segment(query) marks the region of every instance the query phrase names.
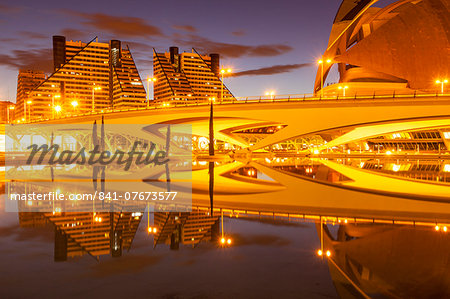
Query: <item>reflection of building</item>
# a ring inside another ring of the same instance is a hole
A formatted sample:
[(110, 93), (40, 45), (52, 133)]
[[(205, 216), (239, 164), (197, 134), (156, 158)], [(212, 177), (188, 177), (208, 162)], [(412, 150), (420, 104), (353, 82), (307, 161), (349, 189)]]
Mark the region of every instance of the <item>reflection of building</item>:
[[(27, 117), (27, 119), (30, 112), (28, 109), (31, 104), (27, 104), (27, 101), (32, 100), (29, 97), (29, 93), (46, 79), (45, 75), (43, 71), (23, 70), (19, 70), (17, 86), (16, 107), (15, 116), (16, 114), (17, 119), (21, 119)], [(24, 114), (26, 108), (27, 115)]]
[[(213, 96), (220, 101), (222, 89), (222, 84), (219, 78), (220, 72), (219, 54), (201, 55), (193, 50), (192, 53), (178, 53), (178, 47), (171, 47), (169, 52), (163, 53), (158, 53), (154, 50), (153, 62), (154, 74), (157, 80), (154, 84), (154, 100), (160, 102), (171, 101), (175, 100), (179, 101), (194, 100), (207, 100)], [(223, 86), (223, 94), (224, 100), (230, 100), (234, 98), (226, 86)]]
[(55, 230), (55, 248), (54, 255), (55, 261), (65, 261), (69, 257), (73, 257), (88, 254), (97, 258), (101, 255), (111, 254), (114, 258), (122, 255), (122, 250), (130, 248), (140, 222), (142, 217), (142, 213), (122, 212), (104, 212), (98, 213), (74, 212), (66, 213), (62, 212), (48, 213), (38, 213), (22, 212), (18, 214), (21, 227), (32, 227), (43, 226), (49, 223), (53, 225)]
[(450, 248), (449, 238), (444, 236), (445, 232), (435, 231), (434, 227), (414, 227), (370, 224), (356, 225), (340, 225), (336, 238), (333, 238), (325, 226), (324, 241), (324, 248), (332, 250), (331, 258), (328, 263), (333, 281), (340, 298), (448, 298), (450, 294), (450, 281), (448, 255)]
[[(98, 111), (106, 109), (115, 109), (145, 106), (146, 93), (129, 49), (123, 48), (121, 42), (117, 40), (112, 40), (108, 43), (100, 43), (96, 41), (85, 43), (78, 41), (68, 41), (62, 36), (53, 36), (54, 72), (42, 83), (30, 93), (32, 119), (47, 118), (59, 113), (66, 115), (70, 114), (87, 113), (93, 110)], [(55, 106), (60, 106), (62, 110), (54, 109)]]
[(154, 223), (157, 228), (157, 232), (154, 237), (154, 244), (155, 248), (159, 244), (170, 244), (170, 249), (178, 249), (180, 243), (194, 246), (201, 242), (207, 242), (213, 240), (218, 239), (219, 235), (219, 225), (220, 215), (209, 216), (208, 210), (197, 211), (187, 212), (172, 212), (168, 213), (162, 212), (158, 212), (154, 214)]
[[(387, 91), (391, 94), (395, 89), (399, 92), (404, 91), (408, 88), (416, 90), (426, 90), (436, 92), (438, 88), (434, 81), (450, 76), (450, 39), (448, 33), (449, 21), (449, 2), (445, 0), (398, 1), (383, 8), (371, 7), (376, 1), (364, 0), (360, 1), (344, 0), (337, 12), (331, 32), (327, 48), (323, 55), (323, 64), (319, 66), (314, 87), (316, 93), (321, 87), (322, 66), (325, 80), (333, 64), (337, 63), (341, 83), (346, 83), (349, 88), (347, 95), (356, 93), (360, 94)], [(336, 85), (332, 85), (324, 91), (337, 91)]]

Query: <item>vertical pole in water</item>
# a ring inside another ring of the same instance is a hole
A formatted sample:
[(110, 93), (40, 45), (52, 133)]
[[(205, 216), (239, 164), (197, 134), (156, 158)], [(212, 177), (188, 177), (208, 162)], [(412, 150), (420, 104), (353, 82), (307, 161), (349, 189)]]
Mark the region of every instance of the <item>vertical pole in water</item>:
[(213, 100), (211, 100), (210, 106), (210, 110), (209, 129), (209, 156), (214, 156), (214, 137), (213, 118)]
[(322, 216), (320, 216), (320, 241), (321, 249), (320, 249), (322, 253), (322, 260), (323, 258), (323, 229)]
[(223, 239), (224, 237), (224, 233), (223, 218), (223, 209), (221, 209), (221, 233)]

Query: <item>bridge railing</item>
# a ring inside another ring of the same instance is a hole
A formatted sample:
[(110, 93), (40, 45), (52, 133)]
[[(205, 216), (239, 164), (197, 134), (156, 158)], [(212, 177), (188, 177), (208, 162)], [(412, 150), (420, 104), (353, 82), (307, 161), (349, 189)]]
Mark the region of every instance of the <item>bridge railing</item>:
[[(422, 99), (438, 100), (450, 97), (450, 93), (422, 92), (404, 92), (395, 91), (391, 92), (375, 92), (371, 94), (366, 93), (362, 94), (355, 93), (344, 96), (342, 94), (326, 93), (322, 96), (320, 93), (316, 94), (293, 94), (283, 95), (239, 97), (235, 98), (224, 98), (223, 100), (217, 99), (214, 102), (215, 105), (224, 105), (235, 104), (237, 105), (249, 103), (269, 103), (292, 102), (314, 102), (312, 101), (329, 102), (358, 101), (369, 101), (389, 99), (394, 100), (408, 100), (412, 101)], [(90, 112), (88, 113), (68, 114), (58, 118), (67, 118), (111, 113), (163, 109), (168, 109), (180, 107), (193, 107), (211, 105), (208, 100), (199, 101), (193, 100), (187, 101), (178, 101), (153, 103), (148, 107), (117, 109), (105, 109), (101, 111)], [(32, 120), (31, 123), (53, 120), (48, 118), (44, 119)]]

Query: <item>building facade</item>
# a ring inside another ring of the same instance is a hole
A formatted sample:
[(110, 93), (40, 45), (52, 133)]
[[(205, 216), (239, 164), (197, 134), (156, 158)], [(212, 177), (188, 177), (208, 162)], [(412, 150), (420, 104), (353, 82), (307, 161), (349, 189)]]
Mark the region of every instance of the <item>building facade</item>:
[(14, 119), (15, 115), (15, 110), (16, 106), (15, 103), (7, 101), (0, 101), (0, 123), (9, 123)]
[(121, 42), (117, 40), (112, 40), (108, 43), (101, 43), (96, 40), (85, 43), (78, 41), (66, 41), (65, 36), (53, 36), (54, 72), (36, 88), (31, 91), (29, 97), (32, 102), (30, 109), (32, 120), (36, 120), (57, 117), (62, 114), (78, 114), (96, 112), (104, 110), (143, 107), (145, 106), (146, 93), (129, 48), (122, 48)]
[(45, 81), (46, 77), (43, 71), (27, 70), (19, 70), (17, 87), (17, 91), (15, 113), (16, 119), (23, 120), (29, 116), (30, 111), (26, 111), (31, 104), (27, 104), (32, 100), (28, 98), (30, 97), (30, 92), (38, 86)]
[(153, 67), (156, 80), (154, 84), (154, 102), (168, 102), (175, 101), (179, 102), (190, 101), (207, 101), (211, 98), (216, 98), (216, 100), (222, 100), (222, 93), (224, 101), (229, 101), (234, 99), (233, 95), (226, 86), (222, 84), (220, 77), (220, 61), (219, 54), (201, 55), (193, 49), (189, 52), (179, 53), (178, 47), (170, 47), (169, 52), (161, 53), (157, 53), (154, 49), (153, 58)]

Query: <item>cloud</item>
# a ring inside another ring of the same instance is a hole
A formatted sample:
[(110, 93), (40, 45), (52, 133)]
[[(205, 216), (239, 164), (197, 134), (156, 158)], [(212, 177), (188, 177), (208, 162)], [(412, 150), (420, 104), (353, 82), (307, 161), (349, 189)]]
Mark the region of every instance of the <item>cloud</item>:
[(117, 37), (144, 37), (148, 38), (155, 37), (160, 37), (165, 36), (159, 28), (148, 23), (145, 19), (136, 17), (114, 16), (101, 13), (85, 13), (68, 10), (62, 10), (63, 13), (82, 18), (84, 19), (81, 23), (100, 32), (107, 32)]
[(270, 75), (283, 73), (290, 72), (296, 69), (307, 67), (313, 65), (310, 63), (305, 63), (301, 64), (296, 64), (280, 65), (276, 65), (268, 67), (259, 68), (259, 69), (248, 70), (240, 72), (234, 73), (233, 76), (244, 76), (265, 75)]
[(0, 54), (0, 64), (5, 66), (17, 69), (24, 69), (41, 70), (45, 72), (49, 73), (53, 71), (53, 60), (52, 49), (37, 49), (33, 50), (13, 50), (11, 54)]
[(197, 50), (203, 53), (218, 53), (224, 56), (234, 58), (245, 56), (260, 56), (265, 57), (282, 55), (294, 49), (290, 46), (282, 44), (270, 44), (254, 46), (229, 43), (217, 42), (201, 36), (191, 34), (186, 37), (188, 38), (175, 38), (176, 43), (195, 48)]
[(246, 34), (245, 30), (241, 29), (231, 32), (232, 35), (239, 37), (246, 35)]
[(197, 28), (193, 27), (195, 26), (187, 25), (173, 25), (172, 28), (175, 28), (173, 29), (184, 31), (193, 33), (197, 32)]
[(5, 14), (18, 13), (22, 12), (25, 8), (26, 7), (18, 6), (13, 6), (2, 4), (0, 4), (0, 13)]
[(51, 38), (47, 35), (35, 32), (27, 31), (20, 31), (19, 34), (24, 37), (26, 38), (33, 39), (48, 39)]

